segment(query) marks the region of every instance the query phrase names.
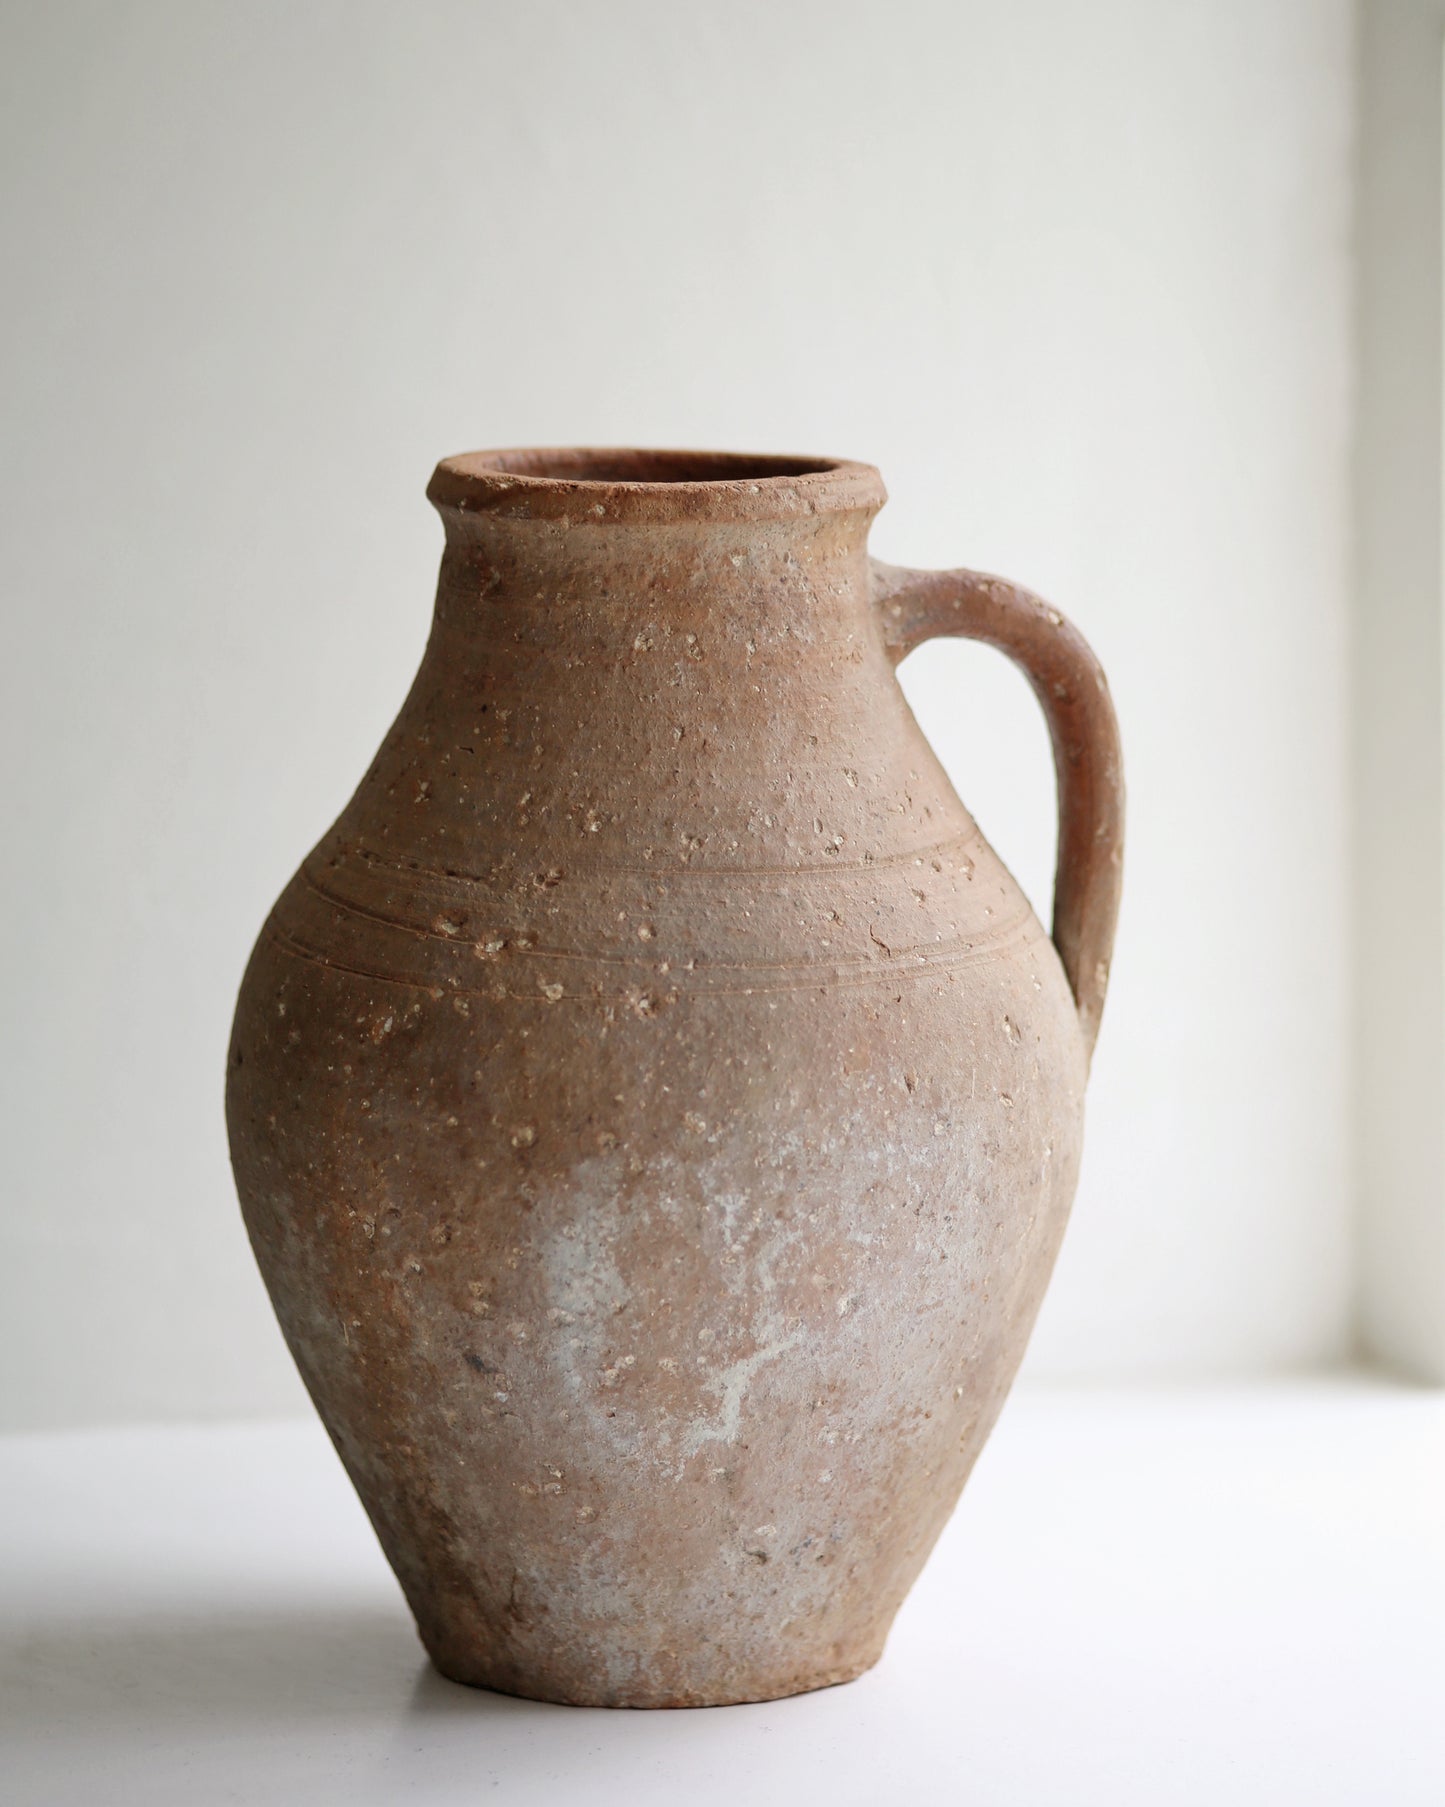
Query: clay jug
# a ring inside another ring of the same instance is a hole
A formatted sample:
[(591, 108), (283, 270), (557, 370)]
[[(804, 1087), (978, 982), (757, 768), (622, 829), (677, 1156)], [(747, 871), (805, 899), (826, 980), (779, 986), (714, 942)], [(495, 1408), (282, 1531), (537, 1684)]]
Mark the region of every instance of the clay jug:
[[(244, 1219), (285, 1336), (441, 1672), (461, 1682), (571, 1704), (668, 1706), (761, 1700), (848, 1680), (873, 1665), (1001, 1407), (1047, 1284), (1075, 1186), (1086, 1072), (1104, 995), (1119, 886), (1122, 792), (1115, 721), (1099, 665), (1063, 616), (1013, 584), (967, 572), (917, 573), (869, 562), (866, 537), (886, 492), (875, 468), (840, 460), (574, 449), (475, 453), (443, 460), (428, 489), (446, 536), (431, 638), (410, 693), (358, 791), (275, 905), (242, 983), (229, 1058), (228, 1120)], [(985, 639), (1021, 663), (1053, 734), (1062, 820), (1052, 942), (951, 788), (891, 673), (904, 653), (937, 634)]]

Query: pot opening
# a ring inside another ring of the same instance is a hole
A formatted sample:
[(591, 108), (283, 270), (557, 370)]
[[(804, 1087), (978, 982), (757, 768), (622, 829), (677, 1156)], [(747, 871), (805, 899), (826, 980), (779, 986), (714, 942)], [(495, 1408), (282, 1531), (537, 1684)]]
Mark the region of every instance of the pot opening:
[(485, 467), (498, 473), (534, 479), (602, 483), (609, 485), (755, 481), (823, 474), (837, 468), (838, 461), (763, 455), (639, 449), (541, 449), (496, 453), (486, 458)]
[(516, 448), (466, 452), (441, 460), (426, 493), (439, 509), (460, 516), (650, 524), (790, 519), (842, 512), (876, 513), (887, 497), (876, 468), (847, 460), (794, 455), (641, 448), (580, 448)]

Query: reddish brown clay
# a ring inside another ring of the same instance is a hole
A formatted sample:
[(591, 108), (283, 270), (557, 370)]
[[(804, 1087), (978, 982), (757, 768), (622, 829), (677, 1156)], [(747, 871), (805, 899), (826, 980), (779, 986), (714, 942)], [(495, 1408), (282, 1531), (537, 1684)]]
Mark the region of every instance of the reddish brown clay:
[[(277, 903), (245, 975), (230, 1054), (228, 1108), (235, 1169), (249, 1233), (288, 1342), (443, 1674), (477, 1685), (564, 1702), (658, 1707), (765, 1699), (846, 1680), (869, 1668), (961, 1489), (1014, 1375), (1055, 1257), (1075, 1184), (1086, 1068), (1105, 988), (1119, 884), (1122, 792), (1115, 722), (1099, 666), (1059, 613), (1000, 579), (870, 566), (866, 534), (885, 493), (874, 468), (838, 461), (652, 452), (471, 453), (442, 462), (428, 491), (447, 529), (433, 633), (411, 693), (357, 794)], [(988, 639), (1025, 667), (1053, 730), (1062, 811), (1053, 944), (958, 800), (912, 718), (889, 666), (939, 633)]]

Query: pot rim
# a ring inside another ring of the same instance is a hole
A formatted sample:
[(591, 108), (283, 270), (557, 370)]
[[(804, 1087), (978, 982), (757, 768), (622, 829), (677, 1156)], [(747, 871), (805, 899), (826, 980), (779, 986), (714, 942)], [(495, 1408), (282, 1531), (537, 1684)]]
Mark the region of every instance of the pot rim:
[(770, 453), (622, 447), (556, 447), (469, 451), (441, 459), (426, 492), (439, 511), (563, 521), (570, 525), (628, 521), (648, 523), (764, 520), (859, 511), (875, 514), (887, 498), (877, 467), (853, 460)]

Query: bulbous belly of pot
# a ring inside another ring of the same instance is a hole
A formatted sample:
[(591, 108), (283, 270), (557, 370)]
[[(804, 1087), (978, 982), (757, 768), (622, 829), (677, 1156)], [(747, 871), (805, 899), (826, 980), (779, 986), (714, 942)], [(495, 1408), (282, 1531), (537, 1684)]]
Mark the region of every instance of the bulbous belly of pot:
[[(1020, 1360), (1065, 1225), (1080, 1148), (1084, 1055), (1055, 951), (998, 863), (978, 844), (948, 883), (986, 883), (997, 897), (968, 938), (902, 937), (878, 905), (865, 959), (835, 957), (716, 960), (739, 896), (724, 876), (674, 885), (670, 903), (691, 925), (659, 921), (659, 900), (592, 890), (586, 912), (609, 926), (611, 954), (489, 934), (447, 901), (445, 875), (387, 874), (384, 908), (375, 869), (323, 846), (282, 899), (251, 961), (237, 1017), (227, 1089), (233, 1154), (247, 1224), (283, 1329), (441, 1670), (457, 1679), (519, 1693), (594, 1704), (670, 1705), (766, 1698), (849, 1678), (876, 1660), (891, 1621), (955, 1501)], [(821, 892), (803, 901), (821, 922), (834, 913)], [(653, 956), (663, 941), (691, 958)]]

